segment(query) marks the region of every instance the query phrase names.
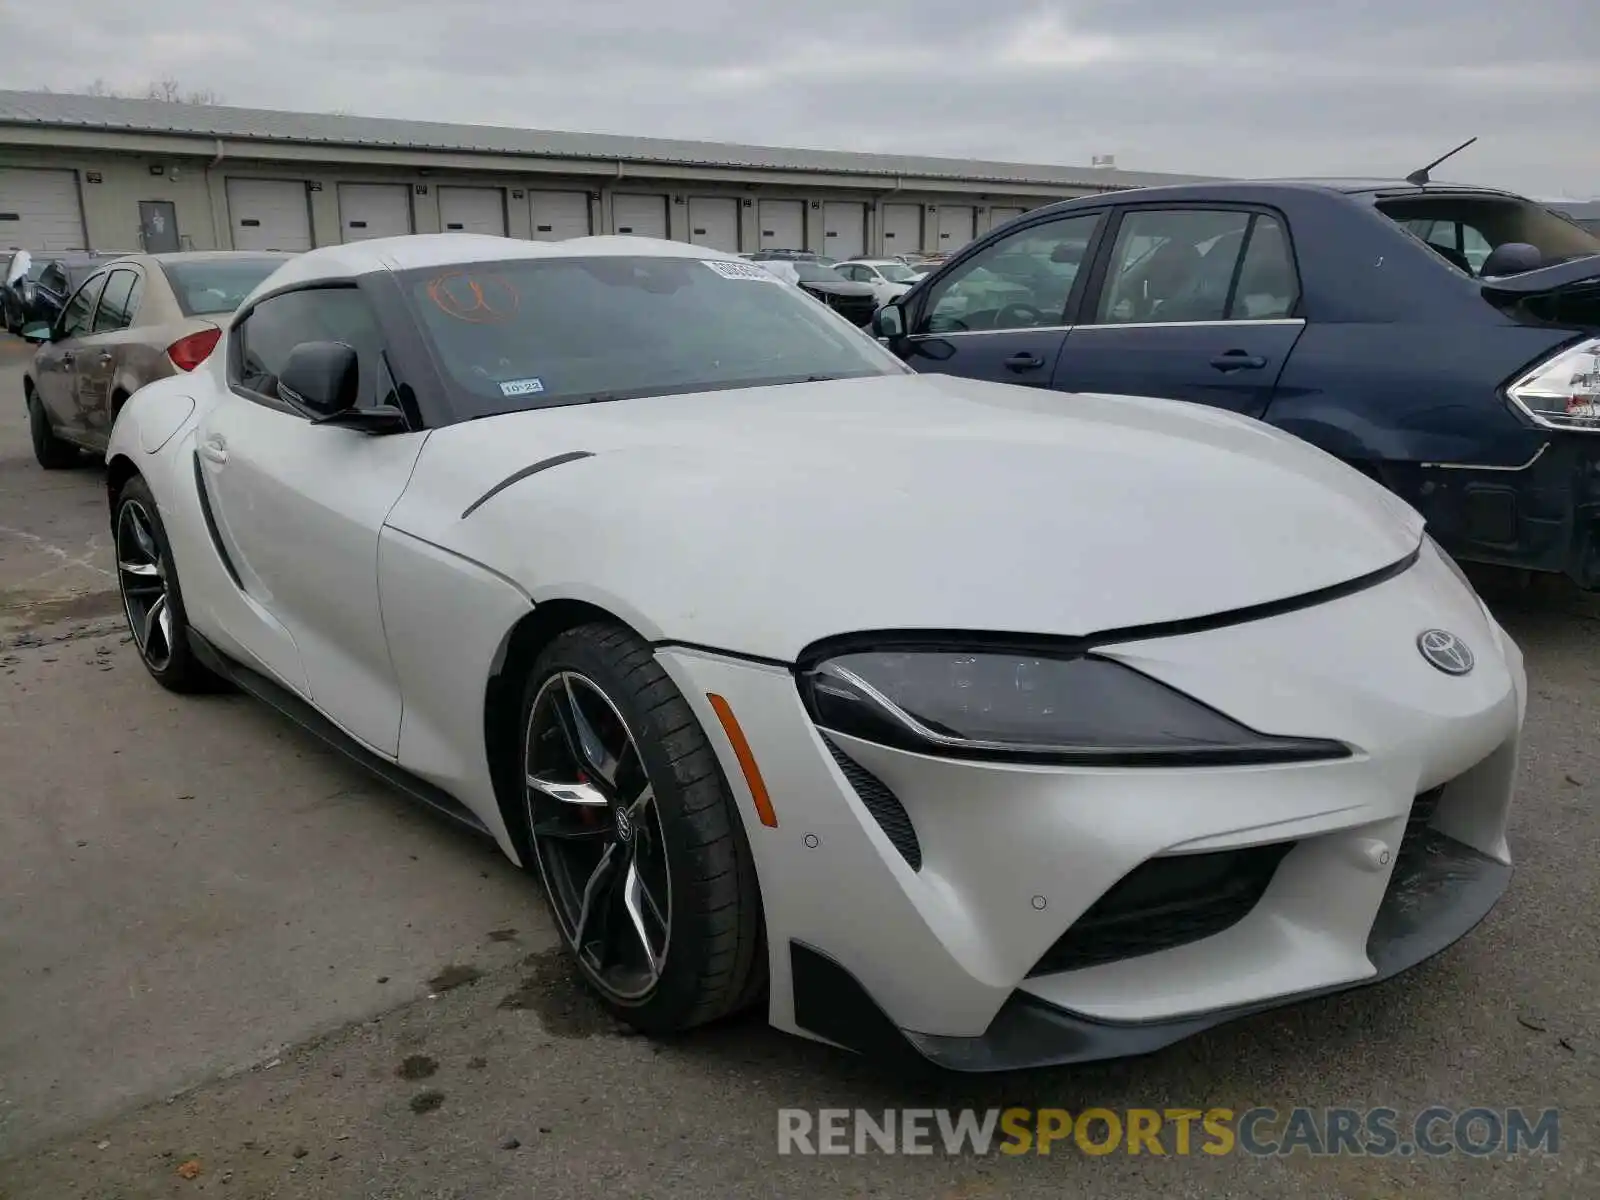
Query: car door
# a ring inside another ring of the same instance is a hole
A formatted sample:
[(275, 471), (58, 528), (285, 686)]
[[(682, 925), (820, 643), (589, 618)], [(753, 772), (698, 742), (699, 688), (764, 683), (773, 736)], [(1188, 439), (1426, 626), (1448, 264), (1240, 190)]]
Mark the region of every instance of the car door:
[(1266, 412), (1280, 373), (1305, 324), (1299, 313), (1300, 289), (1284, 218), (1263, 208), (1185, 206), (1124, 208), (1107, 238), (1109, 250), (1099, 255), (1080, 318), (1069, 345), (1056, 363), (1051, 386), (1062, 391), (1143, 395), (1197, 402), (1260, 418)]
[(908, 334), (896, 347), (913, 369), (1040, 387), (1049, 386), (1056, 360), (1070, 332), (1068, 314), (1083, 283), (1079, 268), (1094, 244), (1103, 215), (1097, 210), (1052, 217), (984, 243), (912, 293), (907, 319)]
[(34, 382), (38, 396), (56, 433), (74, 442), (84, 441), (87, 433), (78, 397), (77, 373), (85, 339), (90, 335), (97, 303), (107, 281), (109, 271), (100, 271), (92, 274), (69, 298), (52, 328), (51, 340), (41, 346), (34, 361)]
[(111, 402), (112, 383), (126, 350), (127, 334), (142, 293), (142, 278), (136, 267), (124, 266), (110, 270), (95, 312), (90, 333), (84, 337), (76, 358), (76, 401), (86, 442), (96, 449), (103, 449), (109, 437), (112, 423)]
[(296, 345), (312, 341), (341, 341), (358, 350), (363, 405), (375, 404), (392, 390), (383, 354), (385, 341), (368, 296), (359, 286), (321, 286), (283, 292), (262, 299), (237, 319), (229, 335), (226, 367), (231, 387), (198, 425), (196, 447), (220, 545), (242, 590), (293, 638), (308, 699), (327, 717), (373, 750), (391, 757), (397, 755), (401, 713), (398, 684), (385, 637), (376, 578), (380, 527), (406, 486), (426, 433), (379, 435), (317, 422), (276, 395), (276, 378)]

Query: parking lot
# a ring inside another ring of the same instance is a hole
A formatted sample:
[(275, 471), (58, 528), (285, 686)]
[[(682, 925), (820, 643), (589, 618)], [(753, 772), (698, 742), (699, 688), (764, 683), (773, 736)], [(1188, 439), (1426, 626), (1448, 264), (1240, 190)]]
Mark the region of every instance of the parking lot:
[[(47, 474), (34, 464), (20, 397), (23, 346), (0, 342), (0, 1197), (325, 1196), (915, 1196), (1563, 1197), (1597, 1193), (1600, 1103), (1600, 895), (1594, 863), (1600, 844), (1600, 604), (1559, 587), (1492, 591), (1494, 607), (1526, 653), (1531, 693), (1511, 847), (1519, 865), (1510, 893), (1480, 929), (1447, 953), (1394, 983), (1240, 1022), (1142, 1060), (1015, 1076), (911, 1078), (743, 1020), (667, 1044), (624, 1035), (574, 986), (535, 888), (491, 846), (440, 824), (273, 714), (238, 695), (181, 701), (151, 683), (122, 635), (97, 466)], [(781, 1157), (776, 1140), (780, 1109), (947, 1107), (1286, 1108), (1560, 1108), (1559, 1154), (1389, 1158), (1086, 1154), (1064, 1142), (1050, 1155)]]

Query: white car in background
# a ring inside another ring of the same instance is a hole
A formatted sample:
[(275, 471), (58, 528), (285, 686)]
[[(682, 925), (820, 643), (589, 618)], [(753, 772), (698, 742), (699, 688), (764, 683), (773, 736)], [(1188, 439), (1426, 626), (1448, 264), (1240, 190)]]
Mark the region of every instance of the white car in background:
[(872, 287), (877, 304), (881, 306), (906, 294), (920, 277), (903, 262), (896, 259), (854, 259), (839, 263), (833, 268), (850, 280), (867, 284)]
[(1505, 835), (1527, 690), (1520, 653), (1404, 502), (1308, 443), (1231, 413), (1171, 401), (1085, 394), (1043, 404), (1036, 389), (913, 372), (861, 330), (749, 261), (681, 243), (608, 236), (542, 243), (450, 233), (327, 246), (291, 259), (243, 302), (205, 363), (134, 393), (112, 430), (107, 477), (118, 580), (137, 652), (156, 682), (178, 692), (230, 682), (280, 708), (408, 793), (489, 837), (541, 882), (577, 967), (610, 1011), (645, 1032), (666, 1035), (760, 1003), (776, 1027), (844, 1046), (981, 1071), (1146, 1052), (1248, 1012), (1389, 977), (1463, 937), (1500, 898), (1512, 870)]

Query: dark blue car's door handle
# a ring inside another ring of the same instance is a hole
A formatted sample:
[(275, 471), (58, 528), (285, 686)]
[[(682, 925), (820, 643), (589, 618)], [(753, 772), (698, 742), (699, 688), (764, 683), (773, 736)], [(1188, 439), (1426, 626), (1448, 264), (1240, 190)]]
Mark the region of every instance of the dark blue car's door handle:
[(1267, 364), (1267, 358), (1260, 356), (1254, 356), (1243, 350), (1235, 350), (1212, 358), (1209, 364), (1220, 371), (1229, 371), (1243, 369), (1264, 369)]
[(1010, 371), (1021, 371), (1039, 369), (1044, 365), (1044, 360), (1038, 355), (1026, 352), (1022, 352), (1012, 356), (1004, 361), (1004, 366)]

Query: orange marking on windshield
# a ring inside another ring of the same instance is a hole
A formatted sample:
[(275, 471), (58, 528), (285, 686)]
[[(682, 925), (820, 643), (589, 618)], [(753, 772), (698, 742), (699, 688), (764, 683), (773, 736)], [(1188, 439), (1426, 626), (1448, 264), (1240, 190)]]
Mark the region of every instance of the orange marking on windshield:
[(429, 299), (438, 309), (454, 319), (474, 324), (498, 324), (510, 322), (519, 307), (520, 298), (515, 288), (503, 278), (495, 275), (476, 277), (460, 270), (453, 270), (436, 277), (426, 286)]

